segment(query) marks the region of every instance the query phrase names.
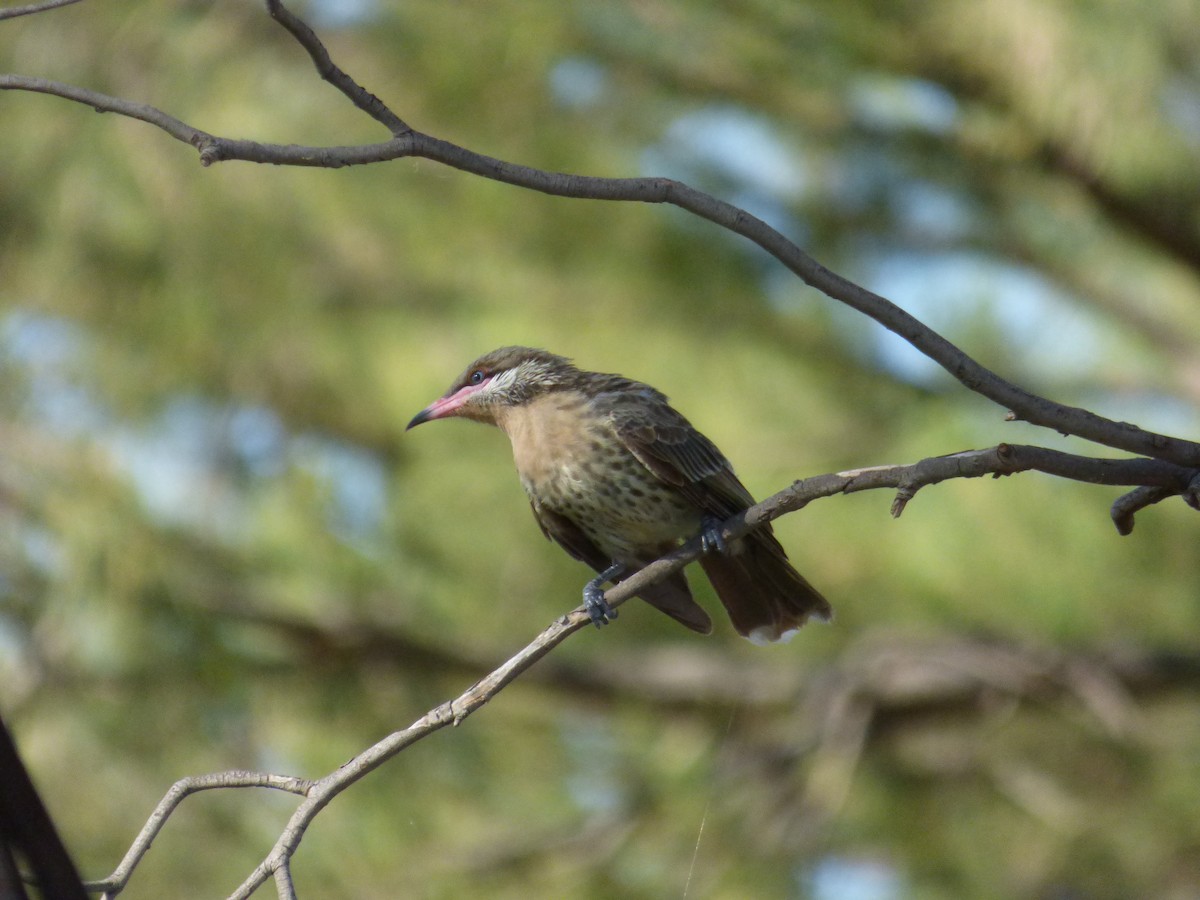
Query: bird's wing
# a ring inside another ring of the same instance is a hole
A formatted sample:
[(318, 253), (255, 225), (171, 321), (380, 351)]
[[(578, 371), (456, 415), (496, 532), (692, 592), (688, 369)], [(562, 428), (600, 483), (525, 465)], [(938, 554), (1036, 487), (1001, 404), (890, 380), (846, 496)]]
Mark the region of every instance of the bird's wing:
[(715, 445), (666, 402), (665, 396), (648, 386), (632, 383), (635, 388), (603, 394), (597, 402), (608, 417), (615, 433), (635, 457), (658, 478), (675, 487), (700, 510), (723, 520), (753, 505), (754, 499), (735, 474), (730, 463)]
[[(724, 520), (754, 504), (753, 497), (735, 476), (730, 464), (712, 442), (696, 430), (655, 391), (640, 398), (635, 394), (607, 400), (609, 418), (616, 433), (635, 457), (661, 480), (671, 485), (705, 514)], [(758, 643), (779, 640), (813, 616), (827, 620), (832, 614), (828, 603), (788, 562), (785, 552), (766, 524), (737, 541), (730, 555), (708, 554), (699, 560), (738, 632)]]
[[(645, 601), (689, 628), (702, 634), (711, 634), (712, 623), (706, 612), (693, 600), (685, 577), (682, 572), (676, 572), (663, 581), (645, 588), (639, 595)], [(599, 573), (607, 569), (610, 561), (571, 519), (530, 501), (534, 516), (546, 537), (558, 543), (573, 557), (588, 564)], [(615, 577), (618, 582), (633, 572), (625, 572)]]
[(598, 572), (604, 571), (611, 562), (571, 519), (544, 507), (531, 499), (531, 507), (535, 518), (546, 537), (560, 545), (574, 558), (587, 564)]

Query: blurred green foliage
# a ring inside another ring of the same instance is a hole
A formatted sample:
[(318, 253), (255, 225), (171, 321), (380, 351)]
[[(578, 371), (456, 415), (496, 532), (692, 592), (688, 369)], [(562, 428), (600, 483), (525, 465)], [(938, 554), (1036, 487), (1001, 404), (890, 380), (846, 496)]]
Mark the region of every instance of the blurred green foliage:
[[(315, 777), (461, 690), (577, 600), (586, 572), (538, 536), (500, 434), (455, 421), (404, 437), (403, 427), (473, 356), (506, 342), (536, 345), (655, 384), (727, 453), (759, 497), (808, 474), (922, 458), (1005, 441), (1084, 446), (1014, 423), (734, 238), (667, 208), (554, 200), (413, 160), (339, 171), (197, 164), (195, 152), (145, 125), (35, 94), (0, 95), (0, 706), (84, 872), (107, 875), (172, 780), (239, 766)], [(1176, 501), (1143, 511), (1132, 537), (1119, 538), (1106, 516), (1116, 491), (1028, 476), (930, 487), (894, 522), (882, 492), (825, 500), (777, 524), (799, 568), (835, 602), (838, 620), (770, 651), (746, 646), (723, 625), (705, 642), (637, 603), (612, 628), (575, 637), (555, 654), (583, 671), (609, 657), (654, 669), (679, 651), (795, 686), (796, 704), (671, 703), (652, 691), (582, 692), (554, 677), (519, 682), (465, 726), (418, 744), (327, 808), (305, 838), (294, 868), (303, 897), (838, 896), (882, 866), (884, 897), (1189, 897), (1200, 891), (1200, 715), (1188, 691), (1140, 698), (1135, 736), (1108, 734), (1077, 707), (1019, 700), (872, 733), (841, 797), (810, 764), (802, 698), (866, 634), (978, 635), (1074, 650), (1120, 645), (1194, 653), (1200, 620), (1196, 517)], [(1194, 2), (871, 2), (362, 2), (305, 6), (337, 61), (415, 127), (490, 155), (556, 171), (680, 176), (775, 222), (829, 266), (892, 297), (1014, 381), (1055, 398), (1186, 437), (1198, 434), (1200, 319), (1200, 7)], [(0, 23), (0, 66), (151, 103), (210, 133), (278, 142), (347, 145), (385, 136), (315, 75), (304, 52), (253, 3), (101, 2)], [(219, 896), (235, 888), (271, 845), (294, 801), (261, 792), (189, 798), (154, 846), (125, 897)], [(396, 652), (359, 652), (349, 633), (394, 636)]]

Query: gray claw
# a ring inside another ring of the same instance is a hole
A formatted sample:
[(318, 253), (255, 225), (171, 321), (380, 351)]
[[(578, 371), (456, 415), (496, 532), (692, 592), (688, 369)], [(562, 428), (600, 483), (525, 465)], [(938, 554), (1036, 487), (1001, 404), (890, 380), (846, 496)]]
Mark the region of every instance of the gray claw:
[(723, 523), (714, 517), (705, 515), (702, 520), (700, 536), (702, 549), (705, 554), (718, 553), (723, 556), (728, 556), (729, 548), (723, 536)]
[(614, 563), (586, 584), (583, 590), (583, 604), (594, 625), (598, 628), (618, 618), (618, 611), (612, 608), (604, 598), (603, 584), (613, 578), (617, 577), (625, 568), (623, 564)]
[(590, 581), (584, 592), (584, 605), (594, 625), (598, 628), (618, 618), (618, 611), (614, 609), (605, 601), (603, 589), (598, 586), (594, 587)]

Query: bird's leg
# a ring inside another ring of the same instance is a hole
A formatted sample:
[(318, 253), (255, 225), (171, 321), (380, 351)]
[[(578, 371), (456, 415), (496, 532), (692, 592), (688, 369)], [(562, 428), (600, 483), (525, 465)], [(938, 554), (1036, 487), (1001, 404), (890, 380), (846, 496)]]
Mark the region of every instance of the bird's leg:
[(706, 513), (702, 516), (700, 536), (702, 549), (705, 554), (718, 553), (723, 556), (729, 556), (730, 550), (723, 536), (723, 521)]
[(617, 618), (618, 611), (610, 607), (604, 598), (603, 584), (620, 575), (625, 569), (625, 564), (615, 562), (586, 584), (583, 590), (583, 604), (593, 623), (598, 628)]

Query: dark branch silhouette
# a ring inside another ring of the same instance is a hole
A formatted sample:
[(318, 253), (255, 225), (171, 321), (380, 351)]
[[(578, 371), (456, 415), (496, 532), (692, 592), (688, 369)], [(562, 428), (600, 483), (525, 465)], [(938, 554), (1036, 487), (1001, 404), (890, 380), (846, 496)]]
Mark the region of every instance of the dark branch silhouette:
[(39, 896), (48, 900), (83, 900), (87, 895), (76, 869), (59, 836), (19, 755), (15, 744), (4, 723), (0, 720), (0, 898), (16, 900), (28, 896), (18, 877), (18, 861), (28, 865), (31, 874), (30, 881), (37, 887)]

